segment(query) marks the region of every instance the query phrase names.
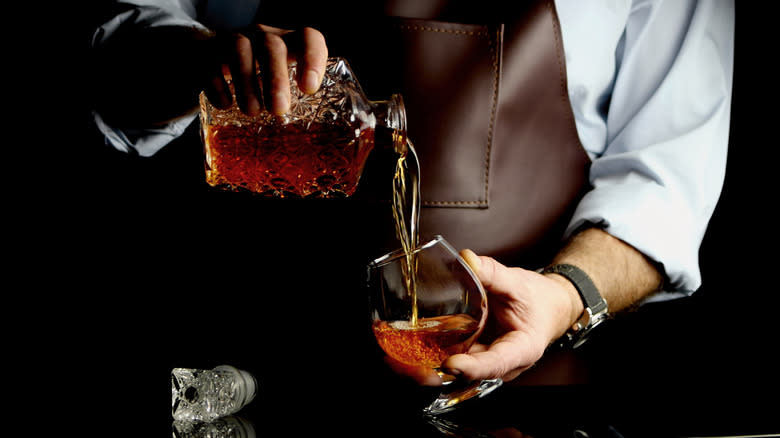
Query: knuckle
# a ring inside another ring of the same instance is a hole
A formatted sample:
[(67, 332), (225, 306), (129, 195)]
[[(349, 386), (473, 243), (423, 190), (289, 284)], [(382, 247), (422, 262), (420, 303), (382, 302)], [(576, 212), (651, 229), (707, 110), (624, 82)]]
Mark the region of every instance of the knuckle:
[(287, 48), (286, 44), (283, 39), (279, 36), (275, 34), (269, 33), (265, 33), (263, 39), (263, 44), (266, 50), (270, 53), (275, 53), (286, 52)]
[(490, 379), (501, 377), (508, 373), (511, 369), (504, 356), (495, 352), (489, 352), (485, 357), (487, 360), (487, 366), (484, 367), (484, 376), (481, 378)]
[(495, 262), (492, 258), (484, 256), (480, 256), (481, 261), (480, 278), (486, 288), (493, 284), (493, 281), (496, 275), (497, 266)]

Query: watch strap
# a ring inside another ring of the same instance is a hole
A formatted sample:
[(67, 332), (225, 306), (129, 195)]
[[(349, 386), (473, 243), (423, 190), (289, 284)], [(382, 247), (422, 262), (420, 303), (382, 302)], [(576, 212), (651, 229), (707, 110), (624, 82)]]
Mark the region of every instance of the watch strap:
[(585, 308), (582, 315), (566, 334), (562, 343), (571, 345), (575, 348), (580, 345), (586, 340), (586, 336), (592, 328), (604, 321), (608, 316), (608, 306), (606, 301), (601, 295), (593, 282), (587, 274), (579, 268), (570, 264), (556, 264), (548, 267), (543, 270), (541, 274), (554, 273), (562, 276), (572, 283), (578, 292), (583, 302)]
[(590, 309), (593, 315), (607, 310), (607, 303), (600, 294), (594, 283), (586, 273), (576, 266), (569, 264), (557, 264), (548, 267), (543, 270), (543, 274), (550, 273), (556, 273), (566, 278), (574, 285), (582, 299), (586, 309)]

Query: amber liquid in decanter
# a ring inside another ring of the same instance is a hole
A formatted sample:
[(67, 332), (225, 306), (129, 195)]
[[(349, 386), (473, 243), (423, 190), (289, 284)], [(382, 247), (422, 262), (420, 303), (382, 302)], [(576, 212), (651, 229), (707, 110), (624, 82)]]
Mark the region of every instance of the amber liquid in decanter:
[(254, 117), (242, 113), (235, 102), (226, 110), (214, 107), (202, 92), (200, 100), (200, 116), (205, 155), (206, 181), (212, 186), (235, 191), (245, 191), (277, 197), (347, 197), (354, 194), (368, 156), (375, 146), (392, 148), (401, 155), (405, 153), (406, 115), (400, 95), (394, 95), (388, 101), (369, 101), (363, 93), (348, 64), (341, 58), (330, 58), (328, 62), (324, 79), (318, 91), (312, 95), (303, 93), (296, 85), (296, 65), (290, 67), (291, 106), (287, 114), (280, 116), (264, 111)]
[(308, 125), (292, 124), (276, 126), (261, 126), (258, 122), (239, 126), (214, 126), (207, 128), (205, 135), (207, 154), (207, 165), (206, 180), (210, 185), (235, 190), (244, 190), (267, 195), (308, 197), (351, 196), (355, 191), (368, 156), (374, 146), (374, 129), (366, 129), (356, 134), (354, 129), (340, 125), (328, 125), (314, 122)]

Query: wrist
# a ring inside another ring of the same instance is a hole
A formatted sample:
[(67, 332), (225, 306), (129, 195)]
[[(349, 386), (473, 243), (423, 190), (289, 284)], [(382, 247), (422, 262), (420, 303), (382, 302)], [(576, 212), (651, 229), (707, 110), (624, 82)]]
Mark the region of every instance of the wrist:
[(566, 279), (576, 290), (581, 300), (583, 311), (580, 316), (566, 333), (559, 345), (576, 348), (584, 343), (588, 338), (589, 333), (609, 317), (607, 302), (600, 293), (591, 278), (581, 269), (574, 265), (564, 263), (551, 265), (542, 271), (546, 274), (558, 274)]
[(561, 337), (577, 322), (582, 314), (585, 310), (582, 300), (575, 286), (565, 277), (556, 273), (543, 273), (544, 276), (554, 281), (560, 288), (562, 299), (562, 308), (561, 317), (557, 325), (555, 334), (551, 342), (558, 340)]

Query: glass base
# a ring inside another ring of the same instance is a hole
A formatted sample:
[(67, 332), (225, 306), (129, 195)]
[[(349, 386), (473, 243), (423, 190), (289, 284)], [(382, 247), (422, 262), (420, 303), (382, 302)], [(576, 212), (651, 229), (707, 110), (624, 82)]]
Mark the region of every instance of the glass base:
[(481, 398), (495, 390), (503, 384), (503, 380), (499, 378), (495, 379), (485, 380), (468, 383), (465, 387), (458, 386), (443, 392), (428, 406), (423, 411), (425, 415), (437, 415), (448, 412), (454, 409), (461, 403), (465, 401), (476, 397)]

